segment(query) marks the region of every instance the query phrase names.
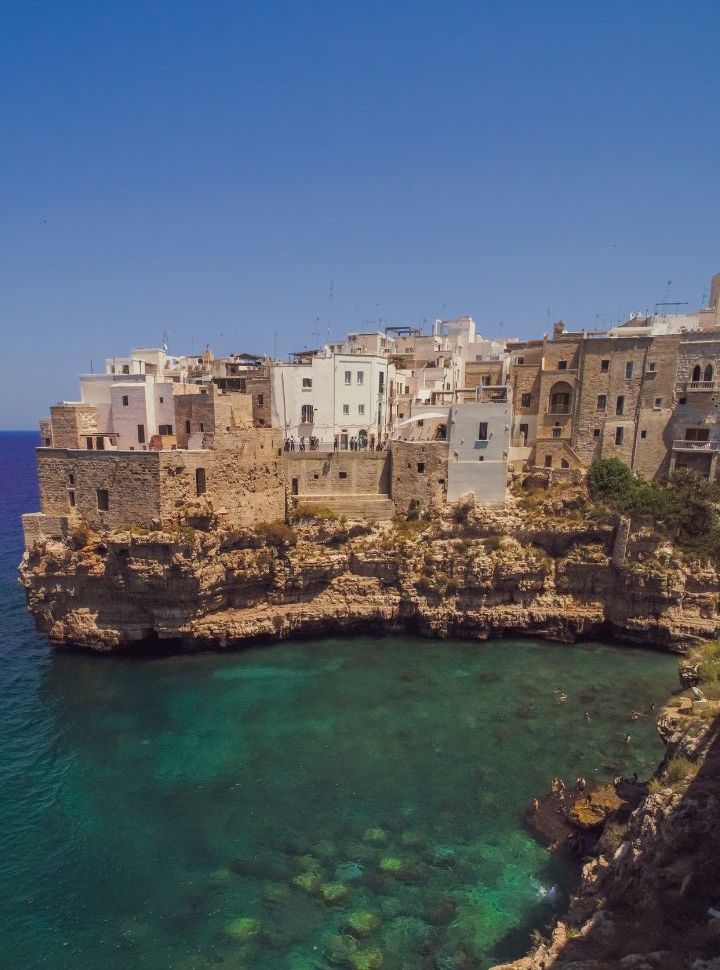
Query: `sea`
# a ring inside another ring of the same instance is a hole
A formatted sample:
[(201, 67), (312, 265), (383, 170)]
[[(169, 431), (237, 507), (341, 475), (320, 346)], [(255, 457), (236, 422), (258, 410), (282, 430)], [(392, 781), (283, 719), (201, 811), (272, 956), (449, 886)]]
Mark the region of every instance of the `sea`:
[(651, 708), (677, 687), (676, 659), (660, 652), (596, 642), (567, 646), (530, 640), (436, 641), (409, 636), (306, 640), (215, 654), (169, 657), (98, 656), (54, 648), (33, 628), (16, 575), (22, 552), (21, 513), (38, 509), (33, 433), (0, 433), (0, 966), (12, 970), (327, 970), (343, 966), (363, 970), (480, 970), (525, 952), (533, 929), (546, 927), (565, 904), (578, 869), (536, 841), (523, 823), (529, 803), (556, 776), (608, 780), (619, 774), (649, 776), (663, 754)]

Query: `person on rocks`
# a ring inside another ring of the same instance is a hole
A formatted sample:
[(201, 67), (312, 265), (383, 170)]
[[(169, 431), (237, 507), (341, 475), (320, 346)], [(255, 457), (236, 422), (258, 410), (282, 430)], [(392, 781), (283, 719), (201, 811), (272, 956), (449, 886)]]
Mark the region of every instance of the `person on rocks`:
[(582, 792), (586, 789), (587, 783), (585, 778), (579, 775), (576, 780), (576, 789), (578, 792)]
[(624, 740), (626, 745), (630, 745), (632, 741), (632, 737), (630, 733), (628, 732), (625, 736)]
[(305, 452), (306, 448), (305, 443), (305, 437), (301, 435), (299, 446), (299, 451), (301, 452)]
[(536, 796), (532, 801), (531, 808), (533, 814), (536, 814), (538, 812), (540, 803), (539, 804), (539, 800)]
[(585, 711), (584, 714), (584, 718), (586, 722), (587, 723), (591, 723), (591, 716), (589, 712), (590, 711)]
[(334, 437), (333, 447), (333, 451), (337, 452), (338, 450), (339, 439), (337, 434), (335, 434)]

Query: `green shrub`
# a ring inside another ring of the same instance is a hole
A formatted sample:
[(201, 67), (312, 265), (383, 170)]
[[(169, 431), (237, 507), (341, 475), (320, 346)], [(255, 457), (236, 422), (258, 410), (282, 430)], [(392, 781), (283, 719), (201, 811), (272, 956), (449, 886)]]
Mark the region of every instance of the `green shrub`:
[(466, 502), (460, 502), (453, 508), (453, 520), (456, 524), (463, 525), (467, 524), (474, 507), (472, 503)]
[(703, 683), (710, 684), (716, 683), (720, 678), (720, 641), (710, 641), (693, 649), (689, 655), (689, 659), (692, 663), (697, 665), (698, 673), (700, 678)]
[(617, 458), (600, 459), (592, 463), (587, 474), (587, 488), (592, 499), (603, 501), (608, 501), (612, 503), (625, 502), (632, 493), (635, 485), (635, 478), (630, 468)]
[(665, 770), (665, 778), (668, 785), (675, 787), (681, 785), (696, 773), (697, 769), (696, 765), (688, 759), (683, 757), (672, 758)]
[(295, 520), (306, 519), (323, 520), (328, 521), (337, 520), (338, 516), (333, 510), (325, 506), (315, 506), (300, 503), (296, 505), (292, 513)]
[(269, 545), (280, 546), (295, 545), (297, 541), (297, 537), (295, 532), (291, 527), (281, 520), (268, 523), (261, 523), (257, 526), (256, 531), (264, 540)]

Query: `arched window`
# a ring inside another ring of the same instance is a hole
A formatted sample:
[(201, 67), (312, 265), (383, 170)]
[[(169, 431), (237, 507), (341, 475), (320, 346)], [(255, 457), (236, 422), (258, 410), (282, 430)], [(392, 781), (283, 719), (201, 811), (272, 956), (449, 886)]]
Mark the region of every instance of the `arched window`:
[(693, 382), (697, 382), (701, 380), (701, 368), (699, 364), (696, 364), (692, 372), (692, 378), (691, 378)]
[(571, 466), (569, 466), (569, 462), (565, 459), (561, 459), (561, 468), (567, 469)]
[(713, 368), (711, 364), (709, 364), (705, 367), (703, 379), (706, 382), (711, 382), (713, 379)]
[(571, 406), (572, 389), (567, 382), (561, 381), (554, 384), (550, 390), (548, 412), (552, 414), (570, 414)]

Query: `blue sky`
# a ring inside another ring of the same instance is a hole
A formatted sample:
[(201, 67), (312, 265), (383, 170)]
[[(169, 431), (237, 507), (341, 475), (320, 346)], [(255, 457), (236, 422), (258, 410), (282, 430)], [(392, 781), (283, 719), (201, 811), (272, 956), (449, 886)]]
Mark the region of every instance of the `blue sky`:
[(622, 312), (649, 307), (666, 296), (698, 306), (720, 261), (717, 227), (720, 223), (717, 39), (720, 34), (720, 4), (708, 2), (352, 2), (177, 0), (170, 2), (6, 2), (0, 29), (0, 305), (7, 368), (0, 386), (0, 423), (4, 428), (33, 427), (52, 401), (76, 396), (76, 374), (133, 345), (156, 345), (167, 329), (171, 351), (197, 350), (208, 341), (216, 351), (266, 351), (299, 349), (328, 334), (368, 325), (417, 324), (469, 312), (486, 335), (539, 336), (555, 318), (575, 328), (609, 324)]

